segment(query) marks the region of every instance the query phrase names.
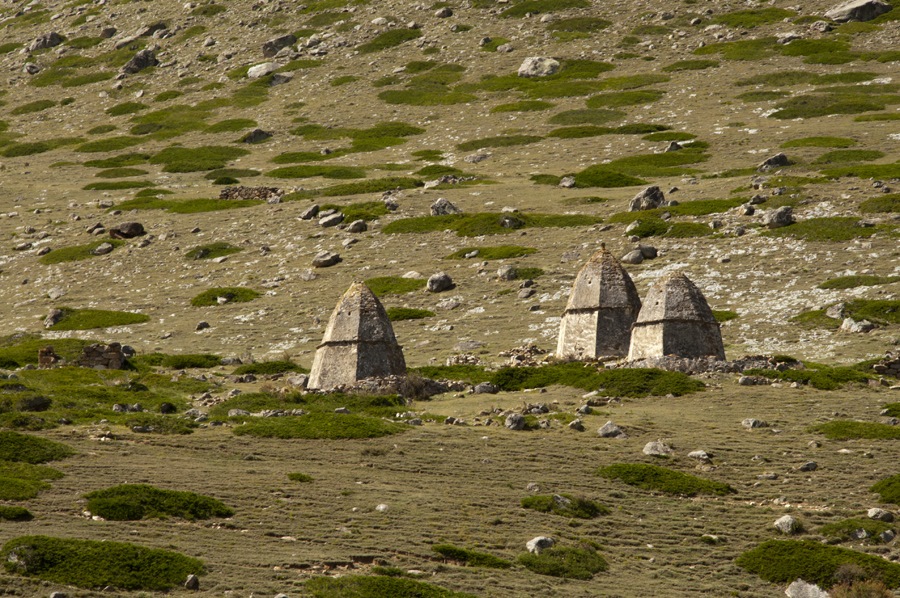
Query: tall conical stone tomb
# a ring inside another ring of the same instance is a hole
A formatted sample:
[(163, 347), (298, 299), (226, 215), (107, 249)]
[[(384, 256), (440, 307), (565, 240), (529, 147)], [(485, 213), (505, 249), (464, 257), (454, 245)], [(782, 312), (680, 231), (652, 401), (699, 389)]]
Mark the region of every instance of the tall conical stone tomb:
[(317, 349), (307, 388), (328, 390), (341, 385), (351, 385), (362, 379), (406, 374), (406, 365), (402, 350), (397, 342), (389, 319), (381, 303), (364, 283), (354, 282), (339, 300), (329, 320), (322, 342)]
[(604, 356), (625, 356), (628, 352), (632, 327), (641, 308), (641, 302), (634, 284), (627, 272), (605, 247), (601, 245), (601, 250), (595, 253), (576, 275), (561, 323), (556, 356), (561, 358), (592, 359)]
[(719, 325), (701, 291), (682, 273), (675, 273), (662, 278), (653, 285), (646, 296), (631, 335), (631, 342), (628, 359), (633, 360), (671, 355), (684, 358), (691, 358), (711, 356), (720, 359), (726, 359)]

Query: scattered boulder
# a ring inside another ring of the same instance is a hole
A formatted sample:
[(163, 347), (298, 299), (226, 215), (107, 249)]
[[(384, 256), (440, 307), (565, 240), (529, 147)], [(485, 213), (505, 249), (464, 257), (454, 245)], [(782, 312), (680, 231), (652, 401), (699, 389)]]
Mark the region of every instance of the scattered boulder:
[(792, 163), (784, 153), (779, 153), (768, 158), (759, 164), (757, 168), (757, 172), (766, 172), (778, 168), (787, 166)]
[(504, 424), (506, 428), (511, 430), (518, 431), (523, 430), (525, 426), (526, 421), (524, 416), (518, 413), (514, 413), (507, 416)]
[(598, 431), (598, 435), (602, 438), (610, 438), (623, 439), (627, 438), (627, 434), (617, 425), (611, 421), (607, 421)]
[(247, 133), (240, 138), (240, 142), (250, 144), (254, 144), (261, 143), (273, 137), (273, 133), (257, 128)]
[(769, 424), (767, 422), (753, 418), (745, 418), (742, 422), (742, 427), (749, 429), (761, 428), (768, 427)]
[(658, 186), (650, 186), (638, 193), (630, 202), (629, 211), (637, 211), (655, 209), (665, 204), (665, 198), (664, 194)]
[(324, 251), (317, 254), (312, 261), (312, 266), (315, 268), (321, 268), (333, 266), (341, 262), (341, 257), (336, 253)]
[(121, 68), (121, 72), (128, 74), (134, 74), (149, 67), (158, 66), (160, 63), (153, 52), (147, 48), (136, 53), (134, 57), (130, 60)]
[(435, 12), (434, 15), (437, 18), (447, 18), (453, 16), (453, 12), (451, 8), (447, 7), (442, 7)]
[(105, 255), (110, 253), (114, 250), (114, 246), (110, 243), (103, 243), (98, 246), (91, 251), (91, 254), (98, 256)]
[(656, 440), (647, 443), (642, 450), (643, 454), (650, 456), (668, 456), (674, 453), (674, 450), (669, 446), (660, 440)]
[(313, 204), (305, 210), (300, 214), (300, 219), (305, 220), (310, 220), (316, 217), (320, 210), (320, 206), (317, 204)]
[(809, 461), (799, 466), (798, 470), (803, 472), (807, 472), (814, 471), (818, 468), (818, 464), (814, 461)]
[(263, 43), (262, 48), (262, 53), (264, 57), (269, 58), (274, 57), (280, 50), (296, 43), (298, 39), (292, 34), (288, 34), (270, 39)]
[(55, 32), (50, 32), (40, 36), (30, 43), (25, 49), (29, 52), (33, 52), (57, 46), (65, 40), (61, 35), (54, 31)]
[(634, 265), (641, 264), (645, 259), (641, 250), (640, 249), (636, 249), (629, 252), (623, 256), (620, 260), (623, 263)]
[(871, 519), (885, 522), (889, 523), (894, 521), (895, 518), (893, 513), (884, 509), (878, 508), (870, 508), (867, 512), (867, 516)]
[(511, 265), (504, 265), (497, 269), (497, 277), (499, 280), (508, 281), (515, 280), (518, 274), (516, 267)]
[(560, 64), (557, 60), (547, 57), (527, 57), (520, 66), (518, 70), (518, 76), (527, 78), (536, 77), (544, 77), (555, 74), (560, 69)]
[(336, 212), (323, 217), (319, 219), (318, 224), (324, 228), (328, 228), (336, 226), (344, 221), (344, 214), (340, 212)]
[(550, 537), (539, 536), (529, 540), (526, 544), (526, 548), (530, 553), (537, 554), (546, 549), (553, 547), (555, 543), (554, 539)]
[(797, 519), (790, 515), (784, 515), (775, 521), (773, 525), (781, 534), (791, 535), (797, 533), (802, 530), (802, 525)]
[(137, 222), (127, 222), (111, 227), (108, 230), (110, 237), (117, 239), (129, 239), (144, 235), (146, 232), (142, 224)]
[(184, 584), (185, 589), (196, 591), (200, 589), (200, 581), (198, 577), (193, 574), (189, 574)]
[(840, 331), (855, 333), (868, 333), (876, 328), (875, 324), (866, 319), (859, 321), (855, 320), (847, 316), (843, 321), (840, 327)]
[(65, 313), (62, 309), (51, 309), (49, 313), (44, 320), (43, 324), (45, 328), (50, 328), (55, 325), (64, 317)]
[(367, 223), (363, 220), (359, 219), (352, 222), (347, 226), (346, 231), (350, 233), (361, 233), (367, 231), (368, 229)]
[(478, 384), (474, 386), (473, 391), (474, 394), (497, 394), (500, 390), (498, 386), (489, 381), (485, 381)]
[(766, 216), (764, 224), (767, 228), (772, 229), (788, 226), (795, 223), (795, 218), (794, 218), (791, 206), (783, 206), (770, 213)]
[(427, 291), (434, 293), (442, 292), (454, 288), (454, 284), (450, 276), (444, 272), (439, 272), (429, 277), (426, 284)]
[(247, 77), (251, 79), (258, 79), (274, 72), (278, 67), (277, 63), (269, 62), (254, 65), (247, 70)]
[(710, 461), (711, 457), (706, 451), (702, 450), (697, 450), (689, 452), (687, 456), (690, 458), (705, 462)]
[(858, 21), (868, 21), (892, 10), (892, 6), (888, 3), (877, 0), (853, 0), (843, 3), (827, 11), (824, 16), (837, 22)]
[(814, 584), (808, 583), (801, 579), (797, 579), (789, 585), (785, 591), (785, 595), (789, 598), (829, 598), (830, 594)]
[(431, 216), (436, 216), (456, 214), (462, 213), (462, 211), (448, 200), (445, 198), (438, 198), (430, 207)]

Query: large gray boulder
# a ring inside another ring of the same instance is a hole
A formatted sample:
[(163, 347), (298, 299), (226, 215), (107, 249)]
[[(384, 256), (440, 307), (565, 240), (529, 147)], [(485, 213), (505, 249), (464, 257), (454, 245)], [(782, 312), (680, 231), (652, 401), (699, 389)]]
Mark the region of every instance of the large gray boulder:
[(27, 52), (33, 52), (57, 46), (62, 43), (64, 38), (56, 32), (49, 32), (37, 38), (26, 47)]
[(445, 198), (438, 198), (430, 207), (431, 216), (449, 215), (462, 213), (462, 211), (448, 200)]
[(450, 276), (444, 272), (439, 272), (429, 277), (426, 284), (427, 291), (435, 293), (442, 292), (453, 288), (454, 284)]
[(145, 49), (136, 53), (134, 57), (120, 69), (122, 72), (128, 74), (134, 74), (150, 67), (160, 65), (159, 61), (151, 50)]
[(783, 206), (768, 214), (765, 220), (765, 224), (767, 228), (772, 229), (788, 226), (795, 223), (795, 218), (794, 218), (791, 206)]
[(292, 34), (288, 34), (270, 39), (265, 42), (262, 47), (262, 52), (264, 57), (269, 58), (273, 57), (282, 49), (292, 45), (297, 42), (297, 38)]
[(548, 76), (556, 73), (560, 69), (560, 64), (557, 60), (547, 57), (527, 57), (518, 69), (518, 76), (527, 78)]
[(641, 191), (632, 199), (629, 207), (629, 211), (635, 211), (655, 209), (665, 204), (665, 198), (664, 194), (658, 186), (650, 186)]
[(892, 10), (892, 6), (888, 3), (877, 0), (852, 0), (843, 3), (831, 9), (825, 13), (826, 17), (838, 22), (855, 21), (868, 21)]

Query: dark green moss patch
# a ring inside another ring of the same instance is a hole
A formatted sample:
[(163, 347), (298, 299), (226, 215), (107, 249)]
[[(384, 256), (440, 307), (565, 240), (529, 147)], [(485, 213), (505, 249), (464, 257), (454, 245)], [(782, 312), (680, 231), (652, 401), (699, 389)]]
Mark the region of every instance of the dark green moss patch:
[(164, 172), (181, 173), (212, 170), (224, 168), (228, 162), (249, 154), (247, 150), (236, 148), (220, 146), (209, 146), (194, 148), (187, 148), (174, 146), (163, 150), (151, 157), (150, 162), (154, 164), (162, 164)]
[(519, 556), (518, 561), (527, 569), (538, 574), (569, 579), (588, 580), (592, 578), (594, 574), (608, 570), (608, 562), (591, 546), (577, 547), (556, 546), (551, 548), (543, 550), (539, 554), (525, 553)]
[(9, 431), (0, 431), (0, 461), (19, 462), (31, 464), (39, 464), (66, 458), (74, 454), (73, 450), (63, 444), (35, 436)]
[(432, 549), (446, 559), (474, 567), (479, 567), (501, 569), (508, 569), (513, 565), (510, 562), (487, 553), (480, 552), (447, 544), (433, 545)]
[(218, 500), (191, 492), (164, 490), (145, 484), (124, 484), (85, 494), (84, 498), (88, 499), (87, 510), (108, 520), (127, 521), (155, 518), (177, 517), (191, 521), (216, 517), (231, 517), (235, 512)]
[(52, 250), (38, 259), (41, 264), (50, 265), (72, 261), (77, 261), (97, 257), (91, 252), (104, 243), (109, 243), (116, 247), (123, 245), (123, 241), (114, 239), (105, 241), (95, 241), (84, 245), (68, 247)]
[(846, 241), (857, 238), (868, 237), (874, 234), (879, 229), (875, 227), (860, 227), (860, 219), (853, 217), (819, 217), (800, 221), (790, 226), (767, 231), (763, 234), (773, 237), (790, 237), (810, 241)]
[(268, 438), (295, 439), (335, 439), (376, 438), (403, 432), (408, 426), (387, 421), (380, 418), (350, 413), (312, 412), (302, 416), (274, 418), (256, 418), (233, 430), (235, 435)]
[(235, 375), (243, 375), (247, 374), (260, 375), (270, 375), (281, 374), (291, 372), (308, 373), (307, 369), (291, 361), (283, 360), (277, 360), (275, 361), (270, 361), (250, 363), (241, 365), (236, 368), (233, 373)]
[(816, 425), (812, 429), (823, 434), (830, 440), (875, 439), (888, 439), (893, 440), (900, 439), (900, 427), (881, 423), (846, 420), (837, 420)]
[(392, 307), (386, 309), (388, 317), (392, 322), (407, 320), (416, 320), (436, 316), (435, 312), (424, 309), (401, 307)]
[(524, 508), (571, 518), (590, 519), (611, 513), (609, 509), (593, 501), (587, 499), (566, 494), (559, 495), (534, 495), (523, 498), (520, 505)]
[(151, 318), (144, 314), (130, 312), (94, 309), (77, 309), (64, 307), (60, 310), (64, 313), (59, 321), (48, 329), (56, 331), (71, 330), (85, 330), (118, 326), (125, 326), (147, 322)]
[(833, 278), (819, 284), (817, 288), (824, 289), (845, 289), (856, 288), (862, 286), (874, 286), (893, 283), (900, 281), (900, 276), (886, 276), (864, 275), (852, 275)]
[(403, 294), (419, 290), (424, 288), (426, 283), (425, 279), (419, 279), (405, 278), (393, 276), (377, 277), (368, 279), (364, 282), (376, 296), (381, 297), (390, 294)]
[(878, 578), (889, 587), (897, 587), (900, 583), (900, 565), (888, 561), (878, 556), (866, 554), (853, 550), (840, 547), (826, 545), (814, 540), (769, 540), (742, 554), (736, 560), (736, 564), (749, 572), (757, 574), (766, 581), (779, 584), (787, 584), (799, 578), (824, 588), (830, 588), (836, 581), (835, 574), (841, 566), (854, 565), (865, 571), (868, 577)]
[(871, 161), (884, 157), (885, 153), (875, 150), (865, 150), (843, 149), (826, 152), (813, 161), (813, 164), (843, 164), (855, 162)]
[[(511, 245), (501, 245), (503, 246), (481, 247), (469, 247), (461, 249), (445, 257), (444, 259), (465, 259), (468, 257), (474, 257), (483, 260), (494, 260), (509, 259), (531, 255), (538, 251), (534, 248)], [(474, 251), (475, 255), (471, 255)]]
[(45, 536), (24, 536), (9, 541), (2, 547), (2, 556), (8, 572), (53, 582), (89, 589), (108, 587), (129, 590), (166, 591), (182, 584), (188, 575), (205, 573), (202, 562), (171, 551), (147, 548), (136, 545), (117, 542), (54, 538)]
[(896, 504), (900, 504), (900, 475), (895, 475), (890, 477), (882, 479), (871, 487), (870, 490), (880, 495), (882, 502)]
[(492, 380), (504, 391), (519, 391), (529, 388), (539, 388), (554, 385), (563, 385), (586, 390), (597, 390), (613, 395), (635, 397), (652, 395), (657, 396), (664, 396), (668, 394), (679, 396), (703, 390), (704, 384), (678, 372), (668, 372), (663, 370), (638, 368), (607, 370), (600, 370), (582, 363), (573, 362), (537, 367), (506, 367), (497, 371)]
[(730, 485), (687, 474), (670, 469), (655, 465), (634, 463), (630, 464), (620, 463), (601, 468), (597, 473), (602, 477), (609, 479), (617, 479), (627, 484), (648, 490), (686, 496), (694, 496), (701, 494), (723, 496), (737, 492)]
[(862, 213), (900, 213), (900, 193), (892, 193), (869, 199), (862, 202), (859, 208)]
[(22, 507), (8, 506), (0, 505), (0, 521), (4, 521), (23, 522), (33, 520), (33, 515), (28, 510)]
[(427, 583), (401, 577), (377, 575), (373, 576), (350, 575), (339, 577), (332, 577), (324, 576), (311, 579), (304, 584), (304, 589), (314, 598), (331, 598), (340, 597), (367, 598), (383, 598), (387, 596), (417, 598), (476, 598), (472, 595), (452, 591)]
[(824, 525), (819, 529), (819, 533), (825, 536), (832, 542), (842, 542), (862, 540), (872, 543), (879, 543), (884, 541), (879, 537), (883, 532), (895, 529), (889, 523), (865, 518), (849, 518)]
[(376, 52), (397, 46), (422, 36), (422, 32), (417, 29), (396, 29), (386, 31), (378, 35), (370, 41), (358, 46), (357, 49), (360, 53), (365, 54)]
[(191, 305), (195, 307), (215, 306), (220, 305), (219, 299), (224, 298), (226, 303), (241, 303), (251, 301), (261, 296), (260, 292), (244, 287), (221, 287), (207, 290), (194, 297), (191, 301)]

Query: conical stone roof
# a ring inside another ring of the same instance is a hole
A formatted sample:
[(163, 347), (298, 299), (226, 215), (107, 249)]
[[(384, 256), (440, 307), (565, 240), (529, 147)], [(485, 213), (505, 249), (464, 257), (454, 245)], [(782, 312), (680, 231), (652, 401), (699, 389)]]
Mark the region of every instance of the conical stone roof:
[(397, 343), (390, 321), (381, 303), (365, 284), (355, 281), (339, 300), (329, 320), (322, 342), (317, 349), (308, 385), (312, 389), (328, 389), (343, 385), (351, 385), (364, 378), (406, 375), (406, 366), (401, 347)]
[(712, 356), (725, 359), (724, 349), (719, 325), (701, 291), (682, 273), (673, 273), (655, 283), (648, 292), (634, 326), (629, 353), (630, 360), (671, 355), (686, 358)]
[(624, 356), (628, 350), (632, 326), (641, 307), (641, 302), (634, 284), (627, 272), (605, 247), (601, 247), (579, 271), (573, 283), (565, 312), (562, 318), (556, 353), (558, 357), (573, 357), (577, 359), (591, 359), (603, 356), (620, 355)]

